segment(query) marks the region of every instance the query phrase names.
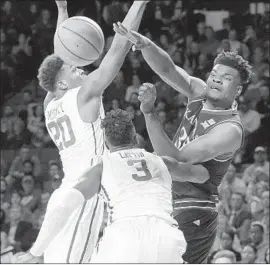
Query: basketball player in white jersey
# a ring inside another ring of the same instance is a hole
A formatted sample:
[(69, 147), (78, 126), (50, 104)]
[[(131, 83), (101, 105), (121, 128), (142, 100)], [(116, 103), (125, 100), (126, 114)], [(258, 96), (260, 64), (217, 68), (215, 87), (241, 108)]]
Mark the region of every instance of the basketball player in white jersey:
[(181, 181), (203, 182), (209, 178), (208, 171), (202, 166), (180, 163), (171, 158), (159, 157), (144, 150), (136, 148), (137, 143), (136, 132), (129, 114), (122, 110), (116, 110), (107, 114), (101, 125), (105, 132), (105, 143), (112, 153), (105, 153), (102, 157), (101, 162), (91, 168), (73, 188), (62, 193), (62, 199), (69, 201), (69, 204), (65, 204), (66, 209), (60, 211), (63, 216), (72, 215), (78, 205), (86, 199), (90, 199), (102, 189), (108, 201), (110, 210), (110, 223), (105, 230), (104, 234), (90, 263), (181, 263), (183, 254), (186, 248), (186, 243), (182, 232), (178, 230), (176, 222), (172, 217), (172, 197), (171, 192), (172, 178)]
[[(131, 46), (129, 42), (120, 35), (116, 34), (109, 50), (98, 68), (87, 76), (80, 70), (73, 66), (66, 63), (55, 54), (46, 57), (40, 67), (38, 77), (41, 87), (48, 92), (44, 102), (46, 125), (49, 133), (59, 150), (65, 175), (61, 187), (52, 194), (41, 230), (35, 243), (28, 253), (18, 257), (17, 262), (22, 263), (35, 262), (44, 252), (44, 263), (84, 263), (89, 260), (97, 241), (103, 215), (103, 202), (98, 195), (89, 200), (85, 200), (78, 204), (76, 210), (69, 216), (65, 216), (61, 209), (74, 203), (69, 199), (63, 200), (61, 194), (66, 190), (70, 189), (79, 182), (82, 176), (86, 171), (97, 163), (98, 157), (104, 153), (104, 145), (103, 132), (100, 125), (104, 112), (102, 102), (102, 96), (103, 92), (113, 80), (120, 69)], [(147, 1), (134, 1), (123, 23), (127, 28), (138, 29)], [(68, 18), (66, 1), (56, 1), (58, 8), (58, 26)]]

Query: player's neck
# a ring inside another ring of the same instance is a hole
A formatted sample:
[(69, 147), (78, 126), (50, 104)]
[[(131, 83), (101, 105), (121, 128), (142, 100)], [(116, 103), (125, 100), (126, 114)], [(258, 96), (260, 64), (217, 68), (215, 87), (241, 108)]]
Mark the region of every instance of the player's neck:
[(111, 148), (111, 152), (115, 152), (124, 150), (133, 149), (137, 148), (136, 145), (132, 144), (128, 145), (121, 146), (115, 147), (111, 147), (110, 150)]
[(231, 104), (220, 104), (220, 102), (211, 100), (209, 99), (207, 99), (204, 103), (204, 108), (208, 110), (226, 110), (231, 109)]
[(55, 92), (55, 98), (58, 99), (62, 98), (65, 94), (67, 91), (68, 90), (59, 90)]

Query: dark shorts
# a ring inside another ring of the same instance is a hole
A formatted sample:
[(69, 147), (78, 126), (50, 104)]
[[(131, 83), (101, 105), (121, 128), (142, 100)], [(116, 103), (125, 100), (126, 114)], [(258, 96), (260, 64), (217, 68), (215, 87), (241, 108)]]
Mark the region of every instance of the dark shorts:
[(218, 222), (218, 212), (214, 210), (208, 209), (202, 209), (195, 208), (191, 209), (178, 210), (174, 212), (174, 219), (178, 222), (179, 228), (184, 234), (187, 243), (187, 247), (186, 251), (183, 256), (183, 260), (188, 263), (198, 264), (206, 262), (210, 251), (214, 243), (216, 237), (216, 233)]

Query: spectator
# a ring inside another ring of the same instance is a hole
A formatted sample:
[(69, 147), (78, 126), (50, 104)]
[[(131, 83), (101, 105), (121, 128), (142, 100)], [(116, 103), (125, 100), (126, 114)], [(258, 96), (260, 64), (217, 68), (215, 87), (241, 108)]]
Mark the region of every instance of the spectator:
[(254, 264), (257, 256), (257, 252), (256, 248), (252, 245), (245, 245), (243, 248), (241, 255), (241, 263), (244, 264)]
[(265, 231), (263, 224), (259, 222), (253, 222), (251, 225), (249, 235), (251, 243), (252, 244), (254, 245), (257, 251), (257, 255), (255, 261), (255, 263), (264, 263), (265, 255), (265, 253), (269, 245), (264, 240), (264, 229)]
[(47, 192), (52, 193), (54, 193), (52, 192), (60, 187), (63, 176), (63, 174), (61, 170), (61, 168), (58, 162), (54, 161), (49, 161), (49, 170), (47, 180), (44, 186), (44, 190)]
[(30, 143), (30, 140), (31, 134), (27, 129), (24, 123), (21, 119), (18, 119), (16, 123), (14, 123), (13, 128), (13, 137), (5, 142), (5, 148), (10, 149), (18, 149), (22, 147), (22, 146), (26, 144), (26, 145)]
[(251, 102), (249, 100), (243, 99), (244, 100), (240, 102), (239, 107), (239, 113), (245, 132), (246, 137), (248, 136), (257, 130), (260, 126), (260, 116), (258, 112), (254, 110), (253, 111), (250, 107)]
[(23, 238), (26, 234), (31, 228), (31, 224), (27, 222), (21, 220), (22, 213), (23, 211), (22, 207), (17, 207), (19, 208), (12, 208), (10, 211), (10, 217), (9, 215), (10, 222), (4, 226), (4, 231), (7, 233), (10, 244), (15, 247), (16, 251), (21, 251), (21, 250), (25, 251), (28, 249), (25, 249), (24, 245), (22, 245)]
[(45, 124), (45, 120), (44, 111), (42, 104), (38, 104), (34, 106), (30, 109), (30, 113), (28, 115), (27, 128), (32, 134), (36, 134), (37, 133), (39, 129), (44, 129), (46, 128)]
[(269, 161), (267, 161), (267, 156), (266, 149), (263, 147), (259, 146), (255, 148), (253, 157), (255, 162), (248, 167), (247, 167), (243, 174), (243, 178), (242, 178), (247, 184), (252, 181), (256, 182), (256, 174), (258, 173), (255, 173), (256, 170), (265, 174), (269, 177)]
[(235, 234), (232, 229), (228, 229), (225, 231), (221, 232), (221, 240), (220, 249), (213, 252), (208, 259), (208, 263), (212, 263), (212, 261), (216, 254), (217, 253), (221, 250), (228, 250), (235, 254), (236, 261), (240, 261), (241, 259), (241, 257), (240, 253), (233, 249), (233, 245)]
[(1, 207), (0, 212), (0, 229), (2, 232), (2, 229), (6, 221), (6, 213), (5, 212)]
[(139, 87), (141, 86), (141, 82), (139, 76), (137, 75), (133, 75), (132, 80), (132, 85), (128, 87), (126, 91), (125, 100), (126, 102), (130, 102), (131, 101), (131, 97), (133, 93), (138, 93), (139, 91)]
[(200, 43), (207, 40), (205, 33), (206, 35), (206, 27), (205, 22), (202, 21), (197, 24), (197, 29), (194, 40), (199, 43)]
[(37, 156), (31, 154), (31, 152), (29, 146), (24, 145), (20, 150), (19, 155), (15, 157), (14, 161), (12, 163), (8, 174), (16, 178), (20, 178), (22, 177), (23, 163), (27, 160), (28, 160), (32, 161), (33, 165), (33, 174), (35, 177), (39, 177), (41, 172), (41, 165), (39, 160)]
[(14, 112), (10, 106), (5, 106), (4, 109), (3, 113), (3, 117), (1, 119), (1, 139), (3, 136), (3, 138), (2, 142), (7, 141), (13, 138), (14, 134), (13, 130), (14, 124), (18, 121), (18, 117), (16, 116)]
[(235, 255), (232, 251), (226, 250), (221, 250), (217, 252), (213, 258), (213, 263), (216, 264), (223, 263), (227, 264), (236, 263), (236, 259)]
[(207, 26), (205, 32), (206, 40), (201, 43), (200, 44), (200, 49), (201, 53), (206, 54), (204, 55), (209, 55), (216, 56), (216, 54), (217, 50), (220, 45), (220, 43), (215, 37), (214, 31), (212, 27), (211, 26)]
[(37, 148), (45, 148), (51, 146), (53, 146), (53, 143), (50, 137), (45, 128), (40, 128), (31, 136), (31, 140), (30, 140), (32, 147)]
[(269, 238), (269, 207), (270, 209), (269, 202), (269, 190), (265, 190), (261, 195), (261, 199), (263, 208), (263, 212), (261, 217), (260, 220), (264, 226), (266, 231), (265, 232), (265, 236), (268, 240)]
[(8, 264), (12, 263), (13, 259), (13, 255), (15, 254), (15, 250), (13, 246), (10, 245), (7, 234), (3, 231), (1, 231), (1, 263), (8, 263)]
[(7, 184), (5, 180), (1, 178), (1, 209), (5, 210), (5, 211), (9, 208), (9, 204), (10, 196), (9, 196)]
[(249, 229), (251, 220), (251, 215), (246, 209), (246, 207), (244, 203), (244, 198), (243, 194), (239, 193), (234, 193), (231, 195), (230, 206), (230, 212), (229, 214), (224, 212), (228, 219), (230, 227), (232, 228), (235, 233), (239, 237), (241, 244), (242, 244), (248, 241), (248, 236), (246, 232)]
[(236, 175), (236, 167), (232, 164), (231, 164), (228, 169), (218, 189), (219, 194), (225, 194), (223, 193), (225, 189), (230, 189), (230, 193), (231, 195), (234, 191), (235, 192), (245, 193), (246, 187), (246, 185), (244, 181), (238, 177)]
[(22, 191), (23, 197), (22, 195), (21, 205), (26, 208), (30, 210), (32, 212), (35, 210), (40, 202), (41, 196), (40, 198), (41, 194), (40, 190), (36, 189), (35, 185), (35, 181), (32, 175), (25, 175), (22, 179), (22, 187), (23, 193)]

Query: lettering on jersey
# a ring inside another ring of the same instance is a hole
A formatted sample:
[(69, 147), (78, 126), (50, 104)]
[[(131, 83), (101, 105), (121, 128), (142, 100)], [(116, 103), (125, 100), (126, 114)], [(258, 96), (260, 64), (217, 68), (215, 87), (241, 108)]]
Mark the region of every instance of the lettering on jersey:
[(199, 123), (204, 127), (202, 128), (206, 129), (215, 124), (216, 123), (212, 118), (208, 120), (203, 121), (205, 122)]
[(197, 129), (198, 117), (203, 106), (203, 103), (204, 99), (200, 99), (192, 101), (188, 104), (188, 105), (184, 116), (180, 126), (174, 138), (174, 142), (175, 146), (179, 149), (181, 148), (190, 142), (195, 139), (195, 133)]
[(125, 159), (128, 158), (140, 158), (144, 157), (144, 156), (143, 152), (137, 153), (131, 153), (129, 152), (125, 153), (127, 152), (122, 153), (120, 152), (119, 154), (121, 158)]
[(59, 114), (64, 113), (63, 104), (61, 101), (56, 107), (50, 110), (46, 111), (46, 117), (48, 121), (50, 121), (56, 118)]

